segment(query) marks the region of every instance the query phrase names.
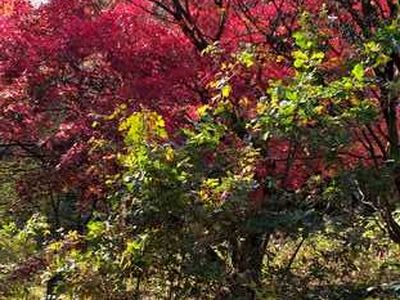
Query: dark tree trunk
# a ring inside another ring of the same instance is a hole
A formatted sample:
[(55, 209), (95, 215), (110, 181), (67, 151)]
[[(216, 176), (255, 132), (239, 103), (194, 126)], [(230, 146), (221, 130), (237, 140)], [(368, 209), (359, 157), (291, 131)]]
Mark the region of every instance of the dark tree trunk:
[(265, 255), (265, 250), (269, 237), (269, 233), (249, 232), (251, 233), (244, 234), (238, 238), (231, 241), (232, 253), (232, 259), (235, 270), (232, 278), (231, 295), (229, 299), (246, 300), (256, 299), (256, 293), (255, 288), (260, 285), (261, 279), (264, 255)]
[[(400, 224), (397, 223), (392, 214), (393, 208), (397, 206), (400, 193), (400, 136), (398, 126), (398, 119), (397, 110), (399, 99), (399, 95), (397, 89), (392, 87), (392, 83), (399, 80), (400, 64), (400, 53), (397, 49), (391, 56), (391, 60), (386, 65), (384, 71), (377, 71), (377, 73), (383, 83), (381, 87), (382, 98), (381, 103), (381, 107), (386, 125), (389, 145), (386, 156), (389, 158), (388, 163), (393, 164), (391, 177), (392, 176), (395, 188), (395, 193), (392, 195), (393, 199), (397, 199), (395, 204), (386, 196), (383, 195), (379, 202), (382, 217), (385, 223), (386, 229), (391, 239), (396, 243), (400, 244)], [(392, 7), (393, 11), (396, 8)]]

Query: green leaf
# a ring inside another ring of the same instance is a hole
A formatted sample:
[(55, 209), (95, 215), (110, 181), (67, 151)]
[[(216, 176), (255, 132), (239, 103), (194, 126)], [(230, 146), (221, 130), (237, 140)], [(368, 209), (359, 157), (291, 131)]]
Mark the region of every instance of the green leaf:
[(88, 231), (87, 236), (89, 239), (93, 239), (101, 236), (105, 229), (105, 225), (103, 222), (99, 221), (92, 221), (88, 223), (87, 227)]
[(324, 59), (325, 55), (323, 52), (316, 52), (312, 54), (311, 59), (314, 60), (321, 62)]
[(294, 62), (294, 67), (298, 69), (299, 68), (300, 68), (304, 65), (305, 61), (300, 59), (296, 59)]
[(288, 100), (295, 101), (298, 99), (298, 93), (295, 91), (290, 90), (286, 90), (285, 92), (285, 96), (286, 96)]
[(364, 75), (365, 73), (363, 65), (360, 63), (356, 65), (355, 65), (351, 73), (355, 78), (356, 80), (361, 81), (364, 79)]
[(374, 68), (379, 66), (383, 66), (384, 65), (390, 61), (390, 57), (389, 57), (386, 55), (382, 53), (383, 54), (381, 54), (377, 57), (374, 65), (373, 66)]
[(312, 41), (310, 41), (309, 36), (308, 38), (307, 33), (299, 31), (293, 34), (293, 38), (295, 39), (295, 44), (301, 49), (310, 49), (313, 45)]
[(295, 59), (294, 63), (294, 67), (297, 68), (301, 68), (309, 59), (308, 55), (304, 52), (300, 50), (297, 50), (292, 53), (293, 58)]
[(247, 51), (243, 51), (239, 56), (239, 60), (242, 64), (248, 68), (249, 68), (254, 65), (254, 58), (253, 54)]
[(368, 52), (375, 52), (377, 53), (381, 51), (381, 47), (379, 43), (378, 45), (375, 41), (370, 41), (365, 44), (365, 48), (368, 54)]
[(341, 84), (345, 90), (351, 90), (353, 87), (353, 83), (351, 79), (352, 78), (347, 77), (343, 77), (341, 83)]

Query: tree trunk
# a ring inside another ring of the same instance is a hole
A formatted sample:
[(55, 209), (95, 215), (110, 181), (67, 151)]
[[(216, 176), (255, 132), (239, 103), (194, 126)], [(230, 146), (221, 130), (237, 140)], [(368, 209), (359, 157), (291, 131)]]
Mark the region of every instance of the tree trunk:
[(256, 299), (256, 288), (261, 284), (261, 279), (264, 255), (265, 255), (265, 249), (269, 239), (269, 233), (250, 232), (243, 235), (238, 238), (231, 241), (232, 253), (232, 260), (235, 271), (232, 278), (231, 295), (230, 299), (241, 300), (239, 299), (248, 300)]

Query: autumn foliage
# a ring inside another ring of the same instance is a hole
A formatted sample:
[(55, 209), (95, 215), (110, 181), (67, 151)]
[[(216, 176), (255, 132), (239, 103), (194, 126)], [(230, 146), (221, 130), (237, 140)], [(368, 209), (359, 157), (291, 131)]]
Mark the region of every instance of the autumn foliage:
[[(161, 281), (170, 276), (171, 287), (183, 293), (184, 285), (169, 267), (176, 268), (187, 277), (187, 283), (194, 281), (193, 294), (200, 295), (203, 287), (194, 287), (198, 283), (212, 282), (212, 295), (218, 299), (256, 299), (256, 291), (261, 285), (266, 248), (273, 237), (306, 237), (328, 219), (339, 215), (380, 216), (385, 232), (396, 243), (400, 243), (400, 228), (395, 215), (400, 190), (399, 169), (400, 158), (398, 109), (400, 60), (399, 9), (397, 1), (309, 0), (273, 1), (209, 0), (199, 1), (167, 0), (51, 0), (37, 7), (24, 0), (0, 0), (0, 158), (23, 165), (13, 182), (18, 198), (9, 206), (17, 222), (23, 223), (34, 213), (47, 214), (50, 225), (49, 247), (37, 251), (35, 275), (46, 269), (50, 274), (48, 293), (55, 293), (55, 286), (61, 282), (90, 289), (81, 282), (69, 283), (64, 273), (57, 271), (53, 259), (58, 255), (67, 261), (79, 251), (85, 269), (100, 251), (117, 255), (111, 265), (102, 264), (95, 276), (105, 280), (104, 288), (136, 279), (138, 294), (143, 278), (152, 278), (152, 268), (159, 270)], [(121, 294), (98, 290), (101, 297), (124, 299)], [(197, 268), (211, 265), (216, 268), (205, 275)], [(67, 231), (63, 237), (57, 231), (61, 226)], [(107, 238), (116, 243), (108, 249)], [(175, 298), (190, 299), (190, 293)], [(170, 245), (164, 240), (171, 235)]]

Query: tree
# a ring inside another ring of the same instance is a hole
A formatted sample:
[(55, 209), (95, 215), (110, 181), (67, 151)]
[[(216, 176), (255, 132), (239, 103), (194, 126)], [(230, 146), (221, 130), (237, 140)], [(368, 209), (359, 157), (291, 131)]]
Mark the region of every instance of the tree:
[[(194, 260), (195, 254), (186, 248), (203, 240), (203, 233), (209, 231), (211, 238), (201, 248), (198, 265), (211, 265), (228, 281), (233, 295), (254, 298), (252, 283), (259, 284), (266, 245), (273, 231), (296, 233), (333, 211), (329, 198), (353, 201), (357, 205), (380, 211), (386, 222), (386, 229), (394, 241), (399, 241), (400, 230), (392, 215), (398, 192), (398, 126), (396, 109), (399, 61), (398, 6), (394, 1), (204, 1), (197, 3), (186, 1), (71, 1), (53, 1), (35, 10), (22, 1), (3, 3), (1, 46), (2, 93), (0, 135), (4, 149), (16, 156), (28, 155), (36, 159), (41, 169), (19, 183), (21, 194), (33, 202), (44, 196), (51, 204), (53, 225), (59, 228), (63, 200), (80, 208), (79, 216), (72, 227), (84, 234), (94, 215), (104, 213), (100, 219), (119, 214), (105, 198), (121, 187), (113, 175), (127, 171), (125, 197), (139, 202), (129, 204), (141, 211), (139, 220), (120, 217), (128, 224), (146, 231), (161, 228), (162, 235), (155, 235), (154, 250), (158, 250), (168, 236), (177, 231), (172, 248), (167, 247), (159, 265), (169, 267), (167, 258), (182, 259), (173, 266), (185, 267), (185, 259), (177, 258), (176, 253), (186, 253)], [(123, 139), (117, 130), (121, 118), (127, 118), (121, 127), (128, 130), (127, 170), (117, 164), (115, 159), (124, 148)], [(222, 245), (231, 265), (221, 261), (215, 248)], [(372, 177), (386, 188), (378, 190), (371, 182)], [(123, 227), (125, 236), (142, 234)], [(120, 251), (125, 246), (124, 241), (117, 245)], [(161, 200), (154, 191), (166, 195)], [(156, 133), (147, 133), (147, 125)], [(337, 197), (337, 184), (342, 195)], [(199, 277), (198, 270), (189, 271)], [(191, 222), (200, 226), (192, 229)]]

